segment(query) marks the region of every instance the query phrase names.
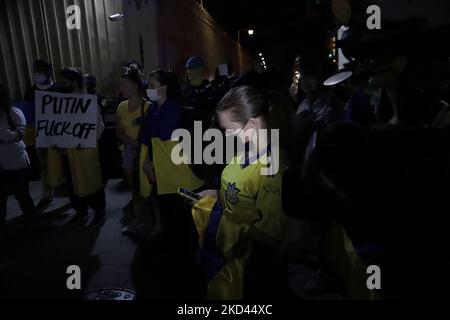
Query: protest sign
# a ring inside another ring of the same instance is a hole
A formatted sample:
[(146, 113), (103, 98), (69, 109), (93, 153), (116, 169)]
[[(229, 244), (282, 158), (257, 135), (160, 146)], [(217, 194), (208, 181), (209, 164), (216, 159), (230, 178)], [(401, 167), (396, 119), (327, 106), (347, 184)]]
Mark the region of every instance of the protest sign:
[(35, 127), (36, 145), (37, 148), (45, 148), (55, 146), (62, 148), (75, 148), (79, 146), (82, 148), (95, 148), (97, 143), (97, 98), (95, 95), (79, 94), (66, 94), (42, 91), (36, 91), (35, 105), (36, 119)]

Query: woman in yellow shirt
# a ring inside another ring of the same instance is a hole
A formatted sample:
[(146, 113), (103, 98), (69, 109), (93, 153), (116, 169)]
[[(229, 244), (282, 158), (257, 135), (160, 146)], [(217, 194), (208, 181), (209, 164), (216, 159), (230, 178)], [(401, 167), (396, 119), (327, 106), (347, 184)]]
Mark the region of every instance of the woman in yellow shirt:
[[(221, 128), (229, 134), (231, 132), (248, 145), (248, 150), (241, 150), (227, 166), (222, 173), (220, 190), (216, 191), (209, 190), (202, 193), (205, 197), (198, 202), (208, 202), (211, 197), (218, 198), (203, 234), (199, 237), (204, 239), (202, 257), (202, 263), (208, 282), (208, 299), (239, 299), (254, 296), (258, 290), (258, 295), (277, 294), (277, 292), (268, 293), (268, 288), (280, 281), (273, 281), (277, 276), (282, 278), (286, 270), (277, 273), (273, 268), (278, 265), (275, 258), (279, 252), (280, 246), (285, 234), (286, 218), (282, 208), (282, 176), (288, 160), (284, 151), (290, 151), (290, 136), (293, 125), (293, 107), (278, 93), (262, 94), (252, 87), (242, 86), (230, 90), (220, 102), (216, 113)], [(259, 259), (265, 262), (258, 267), (257, 281), (252, 281), (251, 288), (245, 285), (249, 283), (248, 263), (256, 251)], [(266, 138), (273, 129), (279, 129), (279, 139)], [(194, 206), (193, 214), (198, 230), (202, 219), (197, 214)], [(259, 135), (265, 128), (269, 134)], [(280, 161), (274, 161), (275, 157)]]
[(139, 137), (142, 119), (149, 107), (150, 103), (142, 95), (142, 84), (139, 70), (131, 68), (122, 77), (120, 87), (121, 94), (127, 99), (118, 106), (117, 113), (116, 135), (123, 146), (122, 162), (122, 166), (125, 178), (133, 193), (133, 198), (124, 209), (128, 212), (133, 212), (134, 205), (138, 199), (138, 189), (136, 185), (135, 179), (137, 167), (136, 157), (138, 153)]

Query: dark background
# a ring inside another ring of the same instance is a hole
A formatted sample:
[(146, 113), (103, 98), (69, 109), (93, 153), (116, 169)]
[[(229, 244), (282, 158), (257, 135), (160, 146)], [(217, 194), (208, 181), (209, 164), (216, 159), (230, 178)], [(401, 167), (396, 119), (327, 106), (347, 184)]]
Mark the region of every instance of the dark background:
[(225, 29), (230, 35), (237, 39), (238, 29), (252, 29), (256, 32), (251, 37), (245, 31), (241, 31), (241, 44), (256, 57), (259, 52), (263, 53), (268, 67), (280, 69), (285, 72), (292, 66), (296, 54), (311, 46), (323, 46), (334, 30), (333, 21), (331, 14), (331, 5), (329, 0), (299, 0), (295, 1), (289, 0), (267, 1), (250, 1), (236, 0), (220, 1), (204, 0), (203, 4), (205, 8)]

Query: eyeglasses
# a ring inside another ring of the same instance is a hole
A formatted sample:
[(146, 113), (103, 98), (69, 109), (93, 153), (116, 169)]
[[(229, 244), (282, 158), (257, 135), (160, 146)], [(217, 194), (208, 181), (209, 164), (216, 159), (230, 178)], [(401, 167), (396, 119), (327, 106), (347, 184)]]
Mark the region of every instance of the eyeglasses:
[(250, 120), (247, 120), (244, 125), (244, 126), (239, 129), (223, 129), (221, 130), (225, 133), (230, 130), (233, 130), (233, 135), (237, 136), (238, 134), (239, 136), (240, 132), (244, 130), (244, 129), (247, 125)]

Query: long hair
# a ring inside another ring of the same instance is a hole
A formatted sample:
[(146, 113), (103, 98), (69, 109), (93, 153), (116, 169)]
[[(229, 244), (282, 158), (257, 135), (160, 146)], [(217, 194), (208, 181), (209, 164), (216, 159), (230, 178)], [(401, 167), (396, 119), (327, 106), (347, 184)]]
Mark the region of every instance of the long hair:
[(268, 129), (278, 129), (280, 133), (280, 144), (283, 149), (290, 154), (293, 149), (294, 123), (295, 119), (294, 110), (289, 99), (282, 94), (276, 91), (271, 91), (265, 94), (250, 86), (240, 86), (232, 89), (222, 98), (217, 108), (217, 112), (228, 111), (231, 113), (231, 121), (245, 124), (251, 118), (262, 117), (267, 125)]
[(150, 73), (149, 78), (152, 78), (159, 82), (161, 86), (167, 85), (167, 97), (178, 102), (182, 102), (182, 92), (180, 84), (175, 73), (161, 70), (157, 70)]

